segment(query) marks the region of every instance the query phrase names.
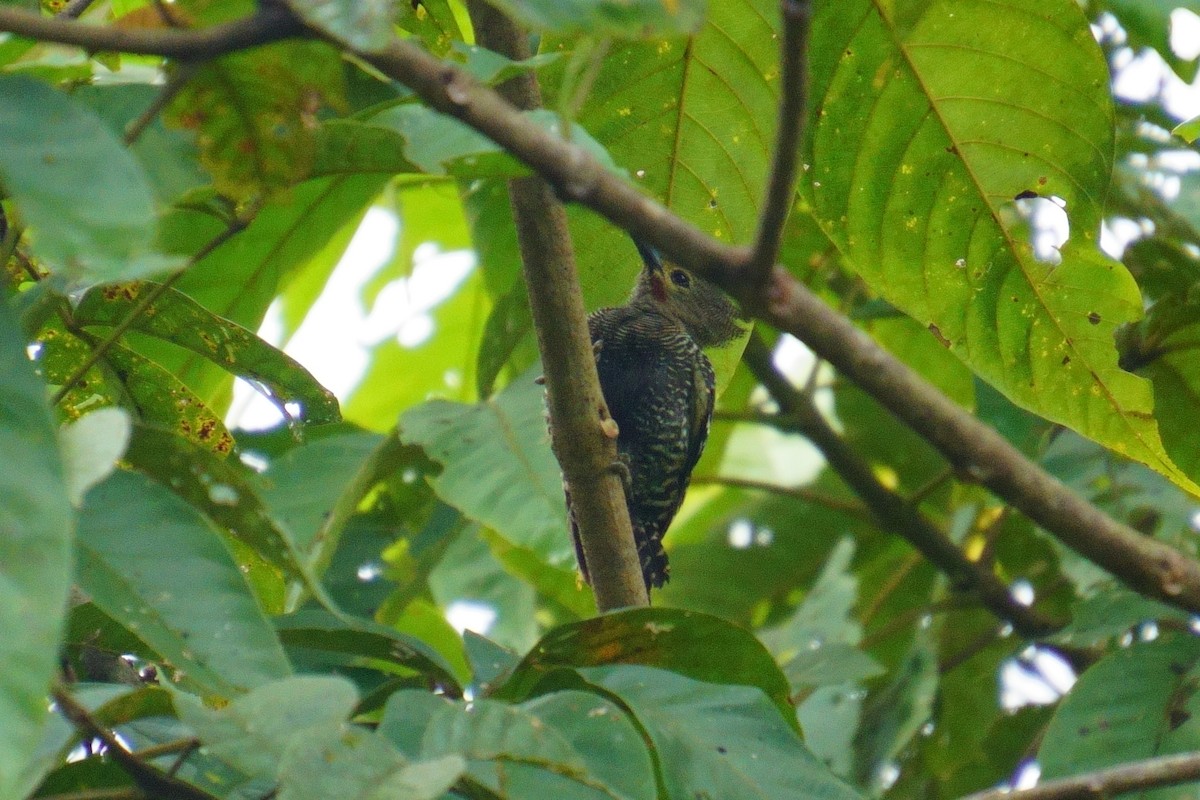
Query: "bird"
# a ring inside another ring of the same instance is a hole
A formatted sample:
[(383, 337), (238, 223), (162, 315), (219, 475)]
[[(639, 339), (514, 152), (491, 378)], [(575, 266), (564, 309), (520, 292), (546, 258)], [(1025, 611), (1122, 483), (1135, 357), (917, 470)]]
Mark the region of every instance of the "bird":
[[(601, 390), (617, 430), (618, 463), (613, 466), (621, 474), (640, 565), (647, 590), (662, 587), (669, 579), (668, 558), (662, 544), (663, 536), (680, 507), (693, 470), (704, 449), (715, 404), (714, 369), (702, 349), (723, 346), (743, 333), (739, 308), (713, 284), (683, 267), (664, 261), (653, 247), (634, 239), (643, 264), (631, 296), (624, 305), (599, 309), (589, 314), (588, 323)], [(578, 562), (585, 581), (590, 580), (568, 491), (567, 505)]]

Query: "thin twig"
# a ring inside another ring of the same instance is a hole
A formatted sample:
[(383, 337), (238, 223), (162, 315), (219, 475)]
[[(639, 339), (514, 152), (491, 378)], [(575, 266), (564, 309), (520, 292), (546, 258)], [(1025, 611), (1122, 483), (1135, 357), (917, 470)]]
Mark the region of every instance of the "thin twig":
[(746, 267), (744, 279), (748, 286), (757, 287), (759, 292), (765, 290), (778, 255), (783, 230), (790, 212), (795, 192), (797, 159), (805, 118), (807, 98), (807, 53), (811, 8), (810, 0), (780, 0), (783, 23), (780, 50), (781, 72), (781, 92), (776, 135), (768, 184), (752, 254)]
[(154, 99), (140, 115), (126, 125), (123, 138), (124, 144), (129, 147), (136, 142), (161, 111), (182, 89), (200, 68), (200, 62), (183, 62), (178, 64), (174, 72), (169, 75), (166, 82)]
[(788, 487), (759, 481), (722, 476), (701, 476), (692, 476), (691, 485), (716, 485), (767, 492), (773, 494), (790, 497), (864, 520), (875, 520), (869, 510), (860, 503), (835, 497), (804, 487)]
[(52, 399), (52, 404), (58, 405), (73, 388), (107, 353), (120, 337), (124, 335), (153, 304), (165, 294), (187, 271), (191, 267), (238, 233), (246, 228), (250, 220), (246, 217), (235, 217), (224, 230), (199, 249), (183, 267), (146, 292), (123, 320), (114, 327), (103, 339), (99, 340), (86, 359), (65, 380)]
[(769, 350), (759, 335), (753, 333), (744, 354), (745, 362), (778, 403), (781, 413), (796, 420), (799, 430), (822, 452), (830, 466), (864, 502), (876, 518), (878, 525), (903, 537), (951, 579), (955, 588), (976, 593), (985, 607), (1001, 619), (1010, 622), (1019, 633), (1030, 638), (1041, 636), (1060, 628), (1064, 623), (1049, 619), (1015, 600), (1004, 583), (991, 571), (969, 560), (951, 540), (916, 508), (879, 481), (869, 466), (824, 419), (814, 405), (774, 367)]
[(989, 790), (969, 795), (960, 800), (1106, 800), (1116, 795), (1158, 787), (1175, 785), (1200, 780), (1200, 752), (1191, 752), (1129, 763), (1072, 777), (1049, 781), (1033, 788), (1016, 791), (1006, 788)]
[(910, 494), (907, 499), (910, 504), (915, 506), (919, 505), (932, 494), (948, 482), (954, 477), (954, 471), (948, 468), (935, 475), (923, 485), (919, 487)]
[(130, 777), (144, 793), (153, 797), (168, 797), (174, 800), (216, 800), (215, 796), (193, 785), (160, 771), (144, 761), (140, 755), (127, 750), (114, 734), (99, 723), (86, 708), (61, 686), (56, 686), (52, 691), (52, 696), (58, 709), (84, 737), (100, 740), (104, 745), (107, 753)]
[(109, 789), (100, 789), (86, 790), (49, 795), (41, 795), (36, 800), (148, 800), (148, 796), (138, 788), (111, 788)]
[(79, 19), (96, 0), (70, 0), (57, 15), (61, 18)]

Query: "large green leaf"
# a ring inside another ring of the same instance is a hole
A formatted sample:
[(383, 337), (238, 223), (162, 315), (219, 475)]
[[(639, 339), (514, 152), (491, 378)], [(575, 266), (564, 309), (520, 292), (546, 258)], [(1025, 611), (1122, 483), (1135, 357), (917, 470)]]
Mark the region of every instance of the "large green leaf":
[[(102, 360), (87, 371), (65, 394), (61, 408), (67, 417), (75, 418), (95, 407), (121, 405), (136, 411), (143, 420), (170, 430), (220, 454), (227, 454), (233, 449), (233, 439), (220, 418), (186, 386), (159, 364), (120, 344), (110, 347)], [(68, 334), (55, 320), (38, 334), (40, 346), (39, 363), (50, 383), (63, 383), (92, 355), (92, 345), (73, 334)]]
[[(1164, 452), (1155, 420), (1149, 384), (1119, 369), (1112, 336), (1117, 327), (1140, 316), (1141, 300), (1130, 274), (1098, 251), (1097, 237), (1113, 159), (1113, 115), (1104, 60), (1077, 3), (1010, 1), (905, 3), (893, 7), (823, 3), (813, 23), (811, 125), (803, 157), (810, 166), (805, 192), (811, 210), (852, 267), (880, 294), (924, 325), (979, 374), (1018, 403), (1162, 472), (1184, 487), (1197, 489)], [(1071, 222), (1071, 238), (1051, 263), (1034, 254), (1018, 197), (1061, 197)]]
[(6, 455), (0, 470), (0, 595), (0, 660), (8, 666), (0, 677), (0, 797), (24, 797), (40, 776), (30, 773), (30, 763), (47, 713), (47, 687), (55, 671), (71, 573), (70, 541), (74, 522), (53, 425), (45, 398), (46, 386), (37, 379), (25, 351), (25, 342), (8, 303), (0, 295), (0, 447)]
[(341, 106), (344, 89), (340, 59), (336, 49), (323, 42), (286, 41), (250, 49), (205, 62), (180, 90), (167, 109), (167, 121), (175, 127), (196, 132), (202, 162), (212, 175), (220, 193), (242, 200), (282, 190), (306, 178), (313, 164), (315, 113), (323, 102)]
[(550, 449), (544, 413), (543, 389), (534, 382), (534, 375), (526, 373), (498, 395), (475, 406), (434, 400), (408, 411), (400, 418), (404, 440), (421, 445), (445, 469), (432, 482), (440, 498), (516, 543), (532, 549), (551, 563), (565, 563), (571, 554), (559, 467)]
[(404, 758), (384, 737), (359, 727), (349, 727), (342, 730), (312, 728), (295, 737), (282, 763), (278, 796), (282, 800), (324, 800), (334, 797), (344, 800), (433, 800), (444, 797), (446, 792), (464, 772), (464, 759), (454, 755), (414, 762)]
[(702, 796), (743, 799), (794, 797), (851, 800), (862, 796), (837, 778), (805, 748), (798, 734), (783, 721), (764, 693), (753, 687), (706, 684), (671, 672), (640, 666), (593, 667), (583, 671), (589, 680), (612, 693), (629, 709), (654, 746), (668, 797), (681, 799)]
[[(250, 551), (257, 559), (234, 550), (237, 561), (253, 582), (258, 568), (271, 570), (278, 584), (283, 579), (297, 582), (329, 608), (333, 604), (308, 568), (286, 529), (277, 524), (258, 495), (248, 469), (235, 459), (223, 458), (200, 446), (162, 429), (140, 424), (135, 426), (126, 459), (129, 464), (187, 501), (218, 525), (218, 533), (229, 542), (239, 544)], [(283, 589), (279, 586), (276, 594), (283, 596)]]
[(352, 657), (357, 663), (406, 675), (418, 675), (448, 690), (458, 691), (458, 679), (451, 665), (422, 640), (369, 620), (355, 619), (342, 620), (321, 611), (302, 611), (276, 619), (281, 641), (291, 649), (314, 653), (339, 654)]
[(97, 605), (163, 656), (181, 681), (224, 696), (288, 675), (292, 671), (278, 638), (254, 598), (243, 575), (209, 523), (199, 513), (169, 491), (137, 473), (118, 472), (89, 492), (80, 516), (77, 550), (79, 584)]
[(583, 33), (601, 36), (641, 37), (691, 31), (698, 27), (703, 19), (706, 4), (705, 0), (675, 0), (671, 2), (654, 0), (496, 0), (495, 5), (524, 25), (535, 29), (571, 34)]
[(353, 684), (343, 678), (332, 676), (296, 676), (263, 684), (225, 705), (214, 708), (205, 705), (199, 697), (183, 692), (173, 692), (173, 702), (180, 719), (192, 727), (211, 754), (252, 777), (274, 778), (291, 738), (310, 727), (338, 726), (351, 716), (358, 702), (358, 694)]
[[(471, 776), (494, 792), (510, 798), (562, 797), (576, 800), (632, 797), (590, 775), (589, 764), (573, 746), (570, 739), (528, 707), (513, 706), (487, 699), (475, 700), (469, 707), (422, 692), (405, 691), (395, 694), (387, 703), (379, 732), (412, 758), (435, 758), (458, 755), (468, 759)], [(605, 733), (619, 737), (614, 742), (633, 757), (627, 769), (635, 774), (631, 783), (644, 785), (649, 763), (640, 742), (630, 749), (630, 726), (611, 704), (597, 700), (590, 705), (597, 714), (613, 714), (625, 724)], [(576, 731), (586, 743), (587, 737)]]
[(763, 634), (762, 639), (777, 655), (794, 690), (801, 688), (852, 683), (881, 674), (883, 668), (868, 655), (856, 647), (862, 637), (862, 627), (851, 615), (858, 596), (858, 580), (848, 569), (854, 553), (853, 539), (842, 539), (835, 548), (822, 571), (794, 615), (782, 625)]
[[(1093, 665), (1082, 675), (1059, 706), (1047, 728), (1037, 756), (1044, 778), (1051, 779), (1083, 773), (1125, 762), (1200, 748), (1200, 701), (1196, 696), (1200, 643), (1191, 636), (1170, 636), (1117, 651)], [(1166, 797), (1194, 796), (1196, 783), (1188, 789), (1147, 796)]]
[(152, 251), (156, 225), (152, 192), (140, 165), (103, 122), (89, 110), (41, 82), (24, 77), (0, 76), (0, 180), (30, 229), (34, 254), (71, 277), (97, 281), (133, 278), (169, 266), (171, 262)]
[[(304, 367), (245, 328), (215, 315), (182, 293), (169, 289), (134, 318), (132, 329), (192, 351), (231, 373), (255, 381), (263, 387), (276, 404), (294, 403), (297, 407), (291, 411), (292, 416), (311, 423), (335, 422), (340, 419), (337, 400), (332, 393), (319, 384)], [(118, 326), (128, 319), (144, 295), (156, 290), (157, 285), (146, 281), (96, 287), (83, 296), (74, 312), (75, 322), (83, 326)]]
[(397, 4), (396, 0), (290, 0), (289, 5), (309, 24), (356, 49), (369, 51), (381, 49), (392, 39), (392, 26)]
[(544, 674), (560, 667), (587, 667), (620, 663), (650, 666), (675, 671), (694, 679), (716, 683), (738, 684), (757, 687), (775, 703), (782, 718), (794, 726), (794, 712), (790, 703), (788, 685), (767, 649), (749, 632), (717, 617), (684, 610), (664, 608), (643, 608), (623, 610), (576, 623), (560, 626), (549, 633), (528, 653), (504, 689), (505, 696), (525, 697)]

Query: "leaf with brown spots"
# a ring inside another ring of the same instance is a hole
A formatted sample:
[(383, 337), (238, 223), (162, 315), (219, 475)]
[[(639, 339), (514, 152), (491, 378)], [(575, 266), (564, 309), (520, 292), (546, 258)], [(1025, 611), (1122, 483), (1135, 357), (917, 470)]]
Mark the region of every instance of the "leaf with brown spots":
[[(293, 415), (307, 423), (315, 424), (340, 421), (341, 417), (336, 397), (319, 383), (304, 367), (245, 328), (214, 314), (187, 296), (175, 290), (169, 290), (133, 322), (134, 330), (194, 352), (229, 372), (261, 384), (278, 405), (296, 404), (300, 411)], [(83, 326), (116, 326), (128, 317), (141, 295), (155, 285), (146, 281), (92, 288), (84, 297), (75, 312), (76, 321)]]

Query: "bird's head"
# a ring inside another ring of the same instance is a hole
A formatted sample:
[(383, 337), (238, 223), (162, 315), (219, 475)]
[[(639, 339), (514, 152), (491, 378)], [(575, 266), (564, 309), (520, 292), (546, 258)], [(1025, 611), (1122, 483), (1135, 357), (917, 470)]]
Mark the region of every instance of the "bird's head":
[(735, 304), (715, 285), (692, 272), (662, 259), (658, 252), (643, 242), (634, 240), (644, 264), (630, 302), (649, 305), (679, 322), (700, 347), (716, 347), (727, 343), (744, 332), (737, 322), (744, 318)]

